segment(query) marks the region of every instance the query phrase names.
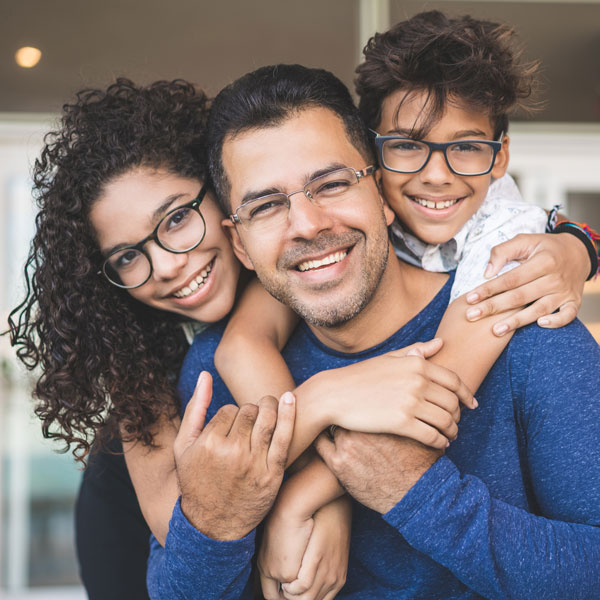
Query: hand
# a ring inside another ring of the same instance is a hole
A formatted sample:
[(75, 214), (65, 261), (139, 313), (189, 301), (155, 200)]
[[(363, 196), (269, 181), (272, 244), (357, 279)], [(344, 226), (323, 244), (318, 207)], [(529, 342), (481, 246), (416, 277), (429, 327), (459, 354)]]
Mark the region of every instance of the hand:
[(460, 416), (459, 401), (473, 409), (478, 405), (466, 386), (454, 372), (425, 360), (439, 351), (443, 343), (441, 339), (435, 339), (428, 342), (417, 344), (335, 370), (324, 372), (324, 376), (334, 377), (334, 383), (328, 397), (332, 398), (326, 409), (330, 412), (325, 417), (328, 422), (351, 430), (372, 433), (391, 433), (412, 438), (429, 446), (442, 449), (452, 440), (456, 438)]
[(315, 443), (315, 447), (327, 465), (350, 495), (362, 504), (382, 514), (387, 512), (393, 508), (436, 460), (441, 456), (442, 452), (427, 447), (414, 440), (386, 434), (369, 434), (339, 429), (335, 430), (333, 442), (326, 434), (321, 434)]
[(556, 328), (566, 325), (575, 318), (581, 305), (584, 284), (590, 270), (590, 262), (584, 245), (575, 237), (566, 233), (556, 234), (522, 234), (493, 248), (490, 257), (490, 262), (485, 273), (486, 278), (494, 277), (509, 261), (519, 261), (523, 264), (476, 288), (466, 296), (467, 303), (475, 305), (466, 312), (468, 320), (475, 321), (487, 316), (515, 309), (522, 308), (519, 312), (495, 324), (492, 331), (497, 335), (503, 335), (510, 331), (534, 322), (543, 327)]
[(345, 583), (347, 570), (351, 528), (351, 503), (348, 496), (344, 496), (319, 509), (311, 520), (314, 524), (297, 576), (291, 581), (280, 586), (278, 581), (261, 577), (264, 595), (267, 600), (283, 598), (290, 600), (329, 600), (334, 598)]
[(181, 492), (181, 509), (191, 524), (204, 534), (216, 540), (231, 540), (243, 538), (262, 520), (272, 505), (281, 484), (294, 425), (295, 403), (292, 393), (285, 393), (278, 403), (273, 397), (265, 397), (256, 405), (248, 404), (239, 408), (233, 405), (223, 406), (204, 428), (204, 422), (212, 391), (212, 380), (208, 373), (202, 372), (194, 394), (187, 407), (174, 446), (175, 461)]

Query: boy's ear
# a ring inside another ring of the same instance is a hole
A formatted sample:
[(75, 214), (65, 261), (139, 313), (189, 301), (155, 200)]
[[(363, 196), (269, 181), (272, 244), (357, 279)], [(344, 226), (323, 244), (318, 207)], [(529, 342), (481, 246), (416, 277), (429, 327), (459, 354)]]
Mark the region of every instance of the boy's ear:
[(505, 175), (508, 167), (509, 161), (509, 147), (510, 139), (508, 135), (505, 135), (502, 140), (502, 147), (496, 156), (496, 158), (491, 173), (492, 178), (496, 179), (500, 178)]
[(249, 270), (255, 270), (252, 262), (246, 252), (235, 225), (229, 218), (227, 218), (222, 220), (221, 224), (226, 234), (229, 238), (231, 245), (236, 256), (243, 266)]

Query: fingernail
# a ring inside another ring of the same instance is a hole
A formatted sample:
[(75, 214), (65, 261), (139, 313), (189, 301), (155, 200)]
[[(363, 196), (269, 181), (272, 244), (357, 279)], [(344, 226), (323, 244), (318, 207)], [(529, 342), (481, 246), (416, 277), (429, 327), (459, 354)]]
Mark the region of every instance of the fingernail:
[(197, 384), (201, 383), (205, 376), (206, 376), (206, 372), (204, 371), (202, 371), (199, 375), (197, 380)]
[(477, 408), (479, 405), (477, 400), (475, 399), (477, 398), (473, 398), (473, 408)]
[(538, 324), (541, 326), (546, 326), (550, 324), (550, 320), (548, 318), (544, 317), (538, 320)]
[(480, 316), (482, 312), (481, 309), (476, 308), (472, 308), (468, 310), (467, 311), (466, 315), (468, 320), (471, 320), (476, 318)]
[(282, 395), (281, 400), (286, 404), (293, 404), (295, 400), (295, 397), (293, 393), (289, 392), (286, 392)]
[(499, 324), (495, 324), (493, 328), (493, 331), (496, 335), (500, 336), (504, 334), (508, 331), (509, 327), (507, 324), (503, 323)]
[(473, 303), (478, 301), (479, 299), (479, 294), (474, 292), (467, 295), (466, 299), (468, 303)]
[(450, 445), (450, 442), (448, 441), (447, 440), (446, 447), (447, 449)]
[(492, 263), (488, 263), (484, 272), (484, 276), (485, 278), (489, 278), (491, 275), (493, 267)]

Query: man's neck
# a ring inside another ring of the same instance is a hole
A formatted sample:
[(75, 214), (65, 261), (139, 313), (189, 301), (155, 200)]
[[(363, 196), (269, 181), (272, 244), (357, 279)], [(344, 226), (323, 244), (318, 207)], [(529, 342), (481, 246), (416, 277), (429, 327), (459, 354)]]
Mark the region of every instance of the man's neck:
[(348, 353), (356, 353), (372, 347), (386, 340), (419, 313), (435, 296), (447, 280), (447, 273), (431, 273), (407, 264), (397, 259), (390, 244), (388, 263), (375, 293), (365, 308), (354, 318), (336, 327), (321, 327), (308, 324), (316, 337), (325, 345), (337, 351)]

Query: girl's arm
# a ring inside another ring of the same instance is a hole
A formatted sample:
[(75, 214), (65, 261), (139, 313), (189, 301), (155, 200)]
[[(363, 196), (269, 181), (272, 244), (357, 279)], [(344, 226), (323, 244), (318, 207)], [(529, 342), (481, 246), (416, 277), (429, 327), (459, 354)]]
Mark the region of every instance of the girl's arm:
[(125, 460), (140, 506), (143, 515), (151, 531), (162, 546), (164, 545), (172, 512), (180, 493), (175, 467), (173, 446), (180, 424), (180, 417), (175, 417), (169, 420), (166, 416), (154, 425), (154, 440), (156, 447), (149, 447), (139, 442), (124, 442), (123, 447)]

